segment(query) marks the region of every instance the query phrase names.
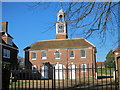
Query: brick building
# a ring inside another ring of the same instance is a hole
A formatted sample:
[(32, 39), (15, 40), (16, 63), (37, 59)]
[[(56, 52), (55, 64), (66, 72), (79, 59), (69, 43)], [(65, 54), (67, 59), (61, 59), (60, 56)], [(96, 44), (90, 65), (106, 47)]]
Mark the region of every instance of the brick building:
[(105, 68), (105, 63), (103, 62), (96, 62), (96, 68)]
[[(25, 64), (28, 68), (28, 66), (33, 66), (31, 67), (38, 70), (42, 69), (41, 70), (45, 69), (49, 69), (49, 66), (54, 66), (56, 70), (57, 69), (61, 69), (64, 68), (66, 69), (68, 67), (73, 69), (72, 72), (70, 70), (68, 76), (69, 77), (73, 79), (74, 79), (77, 74), (75, 72), (75, 68), (82, 68), (81, 72), (85, 72), (87, 76), (87, 74), (88, 74), (86, 69), (84, 68), (87, 68), (89, 63), (89, 68), (91, 68), (93, 64), (94, 69), (95, 68), (96, 60), (96, 47), (88, 41), (86, 39), (82, 38), (72, 39), (68, 39), (67, 27), (67, 23), (65, 20), (65, 13), (62, 9), (58, 12), (57, 16), (56, 29), (56, 39), (54, 40), (52, 40), (38, 41), (29, 46), (24, 49), (25, 53)], [(64, 77), (66, 77), (66, 73), (61, 71), (59, 71), (59, 77), (61, 79), (63, 79), (62, 75), (64, 75)], [(44, 73), (41, 73), (44, 78), (48, 78), (48, 73), (47, 71), (45, 76)], [(56, 71), (56, 79), (58, 79), (57, 72), (58, 74), (58, 71)], [(91, 72), (90, 70), (89, 75), (92, 75), (92, 71)], [(45, 65), (47, 66), (42, 66)], [(95, 73), (95, 70), (94, 71)]]
[(8, 25), (8, 22), (4, 21), (3, 23), (2, 21), (2, 32), (0, 32), (1, 36), (1, 40), (2, 52), (2, 65), (4, 65), (10, 67), (16, 67), (17, 63), (17, 60), (18, 48), (14, 43), (12, 40), (13, 40), (13, 37), (9, 34), (8, 33), (8, 27), (7, 29)]

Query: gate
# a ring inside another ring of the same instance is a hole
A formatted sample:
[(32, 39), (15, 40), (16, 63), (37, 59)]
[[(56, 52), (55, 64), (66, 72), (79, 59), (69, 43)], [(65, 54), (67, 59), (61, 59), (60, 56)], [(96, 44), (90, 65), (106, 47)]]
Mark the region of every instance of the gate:
[[(43, 70), (38, 70), (33, 72), (30, 68), (28, 69), (21, 70), (18, 68), (11, 69), (11, 73), (10, 84), (9, 86), (10, 90), (21, 89), (19, 90), (26, 89), (39, 89), (37, 90), (46, 89), (53, 89), (51, 90), (60, 89), (70, 89), (74, 90), (78, 89), (95, 90), (105, 90), (109, 89), (114, 90), (118, 90), (118, 81), (116, 79), (116, 69), (114, 68), (102, 68), (102, 65), (101, 68), (90, 68), (88, 64), (86, 68), (81, 68), (81, 66), (77, 67), (74, 65), (70, 67), (67, 65), (69, 67), (65, 67), (61, 65), (59, 66), (61, 67), (57, 67), (60, 65), (55, 65), (57, 66), (53, 66), (51, 70), (50, 70), (44, 66)], [(52, 73), (53, 73), (51, 78), (48, 76)], [(43, 76), (48, 78), (42, 78)], [(49, 74), (48, 75), (44, 75), (47, 74)]]

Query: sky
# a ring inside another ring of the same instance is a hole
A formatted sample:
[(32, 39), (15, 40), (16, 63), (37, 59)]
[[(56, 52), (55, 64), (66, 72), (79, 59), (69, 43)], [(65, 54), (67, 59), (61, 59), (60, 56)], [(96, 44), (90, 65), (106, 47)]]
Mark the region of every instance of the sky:
[[(51, 40), (56, 38), (56, 28), (54, 27), (51, 28), (55, 23), (57, 19), (56, 16), (56, 15), (60, 9), (60, 5), (58, 2), (50, 4), (48, 3), (42, 3), (39, 7), (35, 8), (31, 8), (32, 4), (33, 5), (35, 4), (31, 2), (3, 2), (2, 5), (2, 21), (8, 21), (8, 33), (14, 38), (13, 40), (18, 47), (19, 48), (19, 52), (18, 55), (22, 57), (24, 57), (24, 53), (23, 49), (37, 41), (44, 40)], [(104, 61), (107, 54), (111, 49), (115, 49), (117, 45), (118, 44), (114, 42), (117, 40), (117, 29), (118, 29), (115, 25), (115, 32), (116, 32), (115, 36), (112, 37), (114, 38), (107, 37), (106, 43), (105, 43), (102, 45), (97, 38), (97, 35), (94, 35), (94, 37), (91, 37), (87, 39), (90, 42), (95, 45), (97, 49), (96, 60), (99, 61)], [(72, 38), (84, 38), (77, 35), (73, 35)], [(70, 31), (68, 27), (68, 37), (70, 37)], [(76, 31), (76, 33), (80, 33), (78, 32)], [(108, 35), (109, 37), (109, 34)]]

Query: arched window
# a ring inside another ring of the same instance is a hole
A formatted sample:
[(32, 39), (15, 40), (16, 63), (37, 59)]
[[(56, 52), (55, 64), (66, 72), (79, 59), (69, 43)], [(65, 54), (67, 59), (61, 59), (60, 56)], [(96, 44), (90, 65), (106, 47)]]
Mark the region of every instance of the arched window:
[(46, 56), (46, 52), (42, 52), (42, 59), (46, 59), (47, 57)]
[(55, 57), (56, 59), (60, 59), (60, 52), (56, 51), (55, 53)]
[(38, 69), (37, 71), (38, 68), (37, 65), (33, 65), (32, 68), (32, 73), (37, 73)]
[(37, 65), (33, 65), (32, 68), (32, 70), (36, 70), (37, 69)]
[(86, 72), (86, 64), (82, 64), (82, 72)]

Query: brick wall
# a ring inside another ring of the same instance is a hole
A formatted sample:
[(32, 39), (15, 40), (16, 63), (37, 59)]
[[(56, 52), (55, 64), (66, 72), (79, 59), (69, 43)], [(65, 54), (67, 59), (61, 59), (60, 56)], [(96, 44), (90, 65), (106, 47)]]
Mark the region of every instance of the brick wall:
[[(25, 58), (33, 65), (37, 65), (38, 69), (39, 70), (40, 70), (40, 66), (44, 65), (43, 64), (43, 63), (48, 62), (53, 65), (53, 64), (57, 64), (58, 63), (64, 65), (66, 68), (67, 63), (69, 67), (70, 64), (75, 64), (77, 68), (80, 67), (81, 69), (81, 64), (86, 64), (88, 68), (88, 64), (89, 64), (89, 68), (93, 67), (92, 66), (92, 63), (94, 68), (95, 68), (95, 63), (96, 63), (95, 59), (95, 55), (94, 50), (93, 48), (85, 48), (83, 49), (60, 49), (56, 50), (58, 49), (50, 50), (41, 50), (33, 51), (29, 51), (29, 56), (28, 58), (30, 59)], [(81, 58), (81, 54), (80, 52), (81, 50), (85, 50), (86, 52), (86, 58)], [(55, 59), (55, 52), (58, 51), (62, 54), (60, 54), (60, 59)], [(47, 54), (47, 59), (44, 59), (43, 61), (41, 54), (42, 56), (42, 52), (46, 52), (47, 53), (46, 56)], [(74, 53), (75, 58), (73, 59), (70, 58), (70, 52), (71, 50), (75, 52)], [(36, 60), (32, 60), (32, 53), (35, 52), (36, 54)], [(90, 70), (89, 74), (91, 75), (94, 73), (90, 72), (93, 70)], [(24, 56), (27, 56), (27, 52), (26, 55)], [(88, 75), (88, 73), (85, 74)], [(95, 76), (95, 71), (94, 74)], [(82, 72), (81, 74), (83, 74)]]

